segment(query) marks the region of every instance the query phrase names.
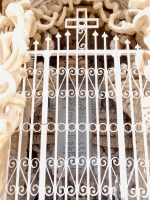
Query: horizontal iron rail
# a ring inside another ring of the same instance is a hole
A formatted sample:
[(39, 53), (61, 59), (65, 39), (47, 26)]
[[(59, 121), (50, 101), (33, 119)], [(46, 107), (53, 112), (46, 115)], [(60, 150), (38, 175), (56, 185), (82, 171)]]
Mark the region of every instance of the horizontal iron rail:
[[(94, 56), (95, 55), (95, 51), (96, 51), (96, 55), (104, 56), (104, 53), (106, 53), (106, 55), (111, 55), (112, 57), (112, 52), (115, 52), (116, 50), (85, 50), (87, 51), (83, 50), (69, 50), (69, 55), (76, 55), (77, 51), (79, 56), (84, 55), (86, 54), (91, 56), (92, 55)], [(59, 56), (63, 56), (67, 54), (68, 54), (68, 50), (36, 50), (38, 51), (34, 50), (32, 51), (28, 51), (29, 54), (37, 54), (37, 56), (40, 56), (45, 55), (45, 52), (49, 51), (51, 56), (56, 56), (59, 51)], [(127, 55), (128, 52), (132, 55), (136, 54), (138, 50), (117, 50), (118, 51), (122, 54), (120, 55)], [(144, 50), (145, 52), (149, 52), (149, 50)]]

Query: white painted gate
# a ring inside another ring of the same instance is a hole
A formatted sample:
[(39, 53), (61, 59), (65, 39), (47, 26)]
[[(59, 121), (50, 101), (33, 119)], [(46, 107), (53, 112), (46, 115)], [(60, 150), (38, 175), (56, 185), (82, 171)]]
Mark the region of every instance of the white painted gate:
[[(114, 50), (107, 49), (107, 35), (104, 33), (101, 39), (104, 45), (103, 49), (99, 49), (98, 37), (101, 37), (95, 30), (98, 28), (98, 19), (88, 19), (87, 13), (86, 9), (81, 8), (77, 10), (76, 20), (70, 19), (66, 19), (65, 26), (68, 30), (73, 29), (76, 33), (76, 38), (67, 30), (64, 37), (58, 33), (56, 36), (55, 50), (50, 50), (51, 40), (48, 36), (45, 40), (47, 46), (46, 50), (38, 50), (38, 42), (34, 42), (34, 50), (29, 52), (31, 56), (31, 62), (24, 66), (28, 72), (28, 78), (22, 81), (21, 92), (27, 96), (27, 102), (25, 112), (20, 126), (10, 140), (10, 151), (8, 161), (8, 169), (7, 186), (5, 196), (6, 200), (11, 199), (15, 200), (22, 199), (28, 200), (33, 199), (45, 200), (52, 199), (68, 199), (72, 200), (93, 199), (103, 200), (107, 199), (116, 200), (123, 199), (127, 200), (134, 199), (150, 199), (149, 188), (149, 157), (148, 140), (149, 134), (148, 129), (145, 125), (143, 113), (141, 106), (141, 100), (147, 95), (149, 95), (150, 85), (146, 80), (144, 76), (137, 71), (134, 59), (136, 52), (140, 50), (138, 44), (136, 50), (129, 50), (129, 41), (126, 41), (125, 50), (118, 49), (119, 38), (114, 37)], [(88, 29), (93, 29), (93, 37), (90, 38)], [(89, 48), (89, 43), (93, 41), (94, 46)], [(71, 46), (70, 40), (74, 41), (75, 46)], [(61, 46), (62, 42), (66, 44), (64, 48)]]

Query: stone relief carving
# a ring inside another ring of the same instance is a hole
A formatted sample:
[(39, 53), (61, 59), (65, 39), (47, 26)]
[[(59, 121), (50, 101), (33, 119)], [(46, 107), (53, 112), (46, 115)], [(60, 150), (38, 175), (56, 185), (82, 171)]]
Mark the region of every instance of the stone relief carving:
[(146, 8), (146, 7), (150, 6), (150, 4), (149, 0), (141, 0), (143, 1), (139, 0), (129, 0), (128, 2), (129, 8), (142, 9)]
[(128, 6), (129, 0), (110, 0), (111, 3), (116, 2), (119, 4), (119, 7), (122, 11), (124, 9), (128, 9)]
[[(7, 7), (5, 10), (5, 16), (1, 15), (0, 19), (1, 23), (0, 45), (0, 102), (0, 122), (1, 126), (0, 131), (0, 150), (2, 153), (7, 152), (3, 158), (3, 160), (0, 164), (1, 174), (5, 173), (6, 163), (7, 165), (8, 141), (9, 137), (13, 134), (20, 122), (21, 118), (25, 105), (26, 100), (24, 96), (16, 92), (17, 89), (21, 81), (21, 79), (27, 77), (27, 73), (21, 65), (29, 60), (29, 56), (27, 52), (27, 48), (29, 43), (29, 37), (33, 37), (35, 33), (36, 28), (35, 27), (35, 19), (33, 13), (30, 9), (30, 1), (24, 1), (16, 3), (11, 3), (14, 1), (9, 1), (10, 3)], [(6, 181), (6, 177), (1, 178), (1, 186), (0, 199), (3, 199), (4, 184)], [(6, 1), (2, 3), (2, 7), (5, 7)]]

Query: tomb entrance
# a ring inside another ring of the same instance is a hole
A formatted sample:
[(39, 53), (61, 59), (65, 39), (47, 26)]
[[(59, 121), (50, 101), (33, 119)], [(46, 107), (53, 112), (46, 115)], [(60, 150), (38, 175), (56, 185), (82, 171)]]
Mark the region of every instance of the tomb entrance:
[[(141, 100), (149, 91), (150, 86), (144, 76), (138, 72), (134, 61), (134, 57), (139, 48), (131, 51), (128, 39), (125, 44), (125, 49), (119, 49), (118, 43), (119, 38), (114, 36), (112, 45), (115, 45), (111, 50), (107, 48), (107, 34), (98, 35), (97, 29), (99, 21), (98, 18), (88, 19), (88, 13), (86, 8), (76, 8), (76, 19), (66, 19), (65, 24), (66, 30), (65, 35), (57, 34), (55, 40), (55, 48), (51, 50), (51, 37), (45, 38), (45, 50), (38, 50), (38, 41), (33, 42), (34, 49), (29, 51), (32, 60), (24, 66), (27, 70), (28, 74), (28, 78), (23, 80), (20, 91), (27, 96), (27, 105), (20, 125), (10, 140), (10, 149), (6, 198), (15, 199), (39, 200), (50, 199), (68, 199), (72, 200), (77, 199), (126, 199), (146, 199), (148, 195), (149, 168), (146, 164), (148, 160), (147, 130), (144, 128), (145, 124), (141, 107)], [(101, 37), (101, 45), (103, 49), (99, 48), (98, 37)], [(70, 30), (74, 30), (74, 36), (72, 36)], [(89, 37), (89, 33), (93, 30), (93, 34)], [(17, 149), (14, 144), (18, 143)]]

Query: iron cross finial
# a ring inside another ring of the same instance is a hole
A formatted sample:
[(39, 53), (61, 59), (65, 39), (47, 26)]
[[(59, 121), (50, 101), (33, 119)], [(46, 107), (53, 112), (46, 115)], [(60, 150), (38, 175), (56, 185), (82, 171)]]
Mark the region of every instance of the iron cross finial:
[[(76, 29), (76, 49), (79, 50), (84, 50), (88, 49), (88, 29), (98, 28), (99, 26), (99, 19), (97, 18), (88, 18), (87, 8), (77, 8), (76, 11), (76, 18), (73, 19), (71, 18), (65, 20), (65, 28), (72, 29)], [(89, 22), (93, 22), (96, 24), (89, 24)], [(79, 36), (80, 34), (80, 38)]]

